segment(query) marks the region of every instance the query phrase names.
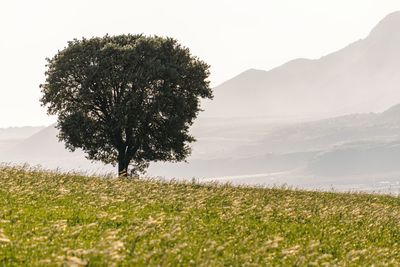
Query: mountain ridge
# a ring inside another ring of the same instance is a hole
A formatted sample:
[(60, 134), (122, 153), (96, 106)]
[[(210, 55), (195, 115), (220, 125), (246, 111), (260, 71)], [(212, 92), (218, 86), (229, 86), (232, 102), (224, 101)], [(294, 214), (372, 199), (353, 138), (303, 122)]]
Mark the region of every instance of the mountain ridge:
[(245, 71), (214, 88), (215, 100), (204, 104), (205, 113), (200, 116), (209, 117), (253, 117), (257, 116), (313, 118), (317, 119), (343, 115), (351, 113), (380, 112), (400, 102), (400, 92), (395, 85), (400, 83), (400, 52), (397, 48), (400, 44), (400, 34), (397, 30), (400, 25), (400, 12), (395, 12), (390, 14), (375, 26), (367, 37), (354, 42), (339, 50), (316, 59), (297, 58), (268, 71), (251, 69)]

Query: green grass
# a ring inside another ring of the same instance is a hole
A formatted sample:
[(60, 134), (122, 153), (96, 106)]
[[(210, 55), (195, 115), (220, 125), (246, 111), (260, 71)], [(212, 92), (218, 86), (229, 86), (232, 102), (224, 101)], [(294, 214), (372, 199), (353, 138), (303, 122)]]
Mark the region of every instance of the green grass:
[(226, 185), (201, 185), (193, 183), (185, 183), (114, 179), (108, 179), (25, 170), (21, 168), (0, 168), (0, 266), (159, 266), (257, 266), (261, 265), (276, 266), (318, 266), (325, 265), (354, 266), (379, 265), (400, 266), (400, 199), (396, 197), (361, 194), (348, 194), (313, 192), (284, 189), (239, 188)]

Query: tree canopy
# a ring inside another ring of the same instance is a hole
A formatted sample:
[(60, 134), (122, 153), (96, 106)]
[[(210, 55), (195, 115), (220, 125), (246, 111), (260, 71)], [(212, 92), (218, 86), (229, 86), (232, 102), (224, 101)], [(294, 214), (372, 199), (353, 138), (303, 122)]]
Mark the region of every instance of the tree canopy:
[(212, 98), (212, 91), (209, 85), (209, 65), (192, 55), (188, 49), (180, 45), (175, 39), (155, 36), (131, 35), (107, 36), (101, 37), (76, 39), (68, 43), (67, 47), (60, 51), (51, 59), (47, 59), (45, 83), (40, 85), (42, 93), (41, 103), (46, 106), (49, 114), (58, 116), (57, 127), (60, 131), (59, 139), (65, 142), (67, 148), (73, 151), (78, 147), (86, 153), (88, 159), (101, 161), (108, 164), (118, 164), (119, 175), (143, 172), (151, 161), (183, 161), (190, 153), (190, 143), (195, 141), (188, 131), (200, 111), (200, 98)]

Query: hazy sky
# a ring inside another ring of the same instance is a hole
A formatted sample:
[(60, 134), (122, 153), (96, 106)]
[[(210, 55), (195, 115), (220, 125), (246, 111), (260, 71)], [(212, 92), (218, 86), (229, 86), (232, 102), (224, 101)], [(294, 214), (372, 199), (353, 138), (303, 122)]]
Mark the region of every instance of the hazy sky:
[(38, 85), (44, 81), (45, 58), (53, 56), (58, 50), (63, 48), (68, 40), (82, 37), (101, 36), (105, 34), (139, 33), (164, 35), (176, 38), (196, 55), (211, 65), (211, 81), (214, 86), (249, 68), (270, 69), (292, 59), (300, 57), (317, 58), (341, 48), (352, 42), (365, 37), (374, 26), (387, 14), (400, 9), (400, 0), (258, 0), (213, 0), (125, 1), (75, 0), (61, 1), (53, 0), (19, 1), (0, 1), (0, 26), (2, 37), (0, 44), (0, 127), (31, 125), (48, 125), (56, 120), (46, 115), (45, 109), (39, 105), (40, 91)]

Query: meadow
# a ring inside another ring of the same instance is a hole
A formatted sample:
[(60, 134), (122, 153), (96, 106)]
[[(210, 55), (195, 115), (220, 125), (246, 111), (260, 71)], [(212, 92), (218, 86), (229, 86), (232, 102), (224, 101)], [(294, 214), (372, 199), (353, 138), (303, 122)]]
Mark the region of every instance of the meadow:
[(315, 192), (281, 188), (275, 189), (235, 187), (229, 185), (170, 182), (147, 179), (125, 179), (101, 177), (91, 177), (75, 174), (66, 174), (16, 167), (1, 167), (0, 172), (0, 266), (267, 266), (400, 266), (400, 198), (393, 196), (353, 193)]

